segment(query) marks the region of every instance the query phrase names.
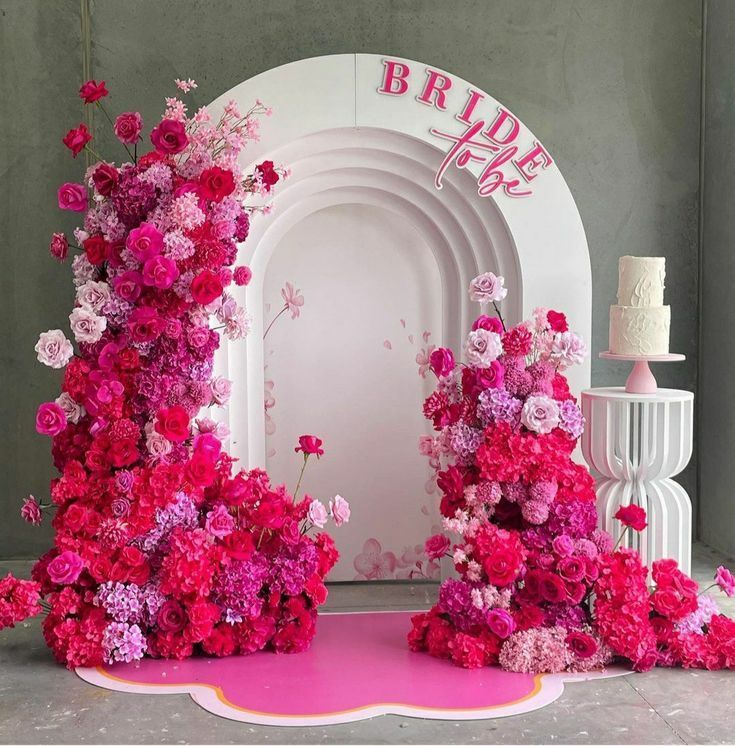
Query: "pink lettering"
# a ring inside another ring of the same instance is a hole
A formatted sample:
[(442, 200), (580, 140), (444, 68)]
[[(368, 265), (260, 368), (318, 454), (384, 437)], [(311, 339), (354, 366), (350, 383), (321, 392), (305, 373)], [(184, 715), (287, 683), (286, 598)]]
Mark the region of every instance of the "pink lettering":
[[(520, 131), (520, 124), (516, 118), (505, 109), (500, 108), (498, 116), (484, 133), (492, 141), (501, 146), (507, 145), (513, 141), (518, 135)], [(501, 130), (505, 126), (507, 127), (506, 131), (501, 134)]]
[(419, 102), (429, 106), (433, 105), (442, 111), (446, 110), (446, 97), (445, 92), (451, 88), (452, 82), (449, 77), (437, 71), (431, 69), (427, 69), (427, 79), (422, 92), (417, 98)]
[(529, 183), (537, 177), (538, 173), (553, 164), (553, 160), (542, 145), (534, 140), (534, 146), (524, 155), (520, 158), (513, 161), (516, 168), (527, 183)]
[(511, 160), (518, 150), (517, 146), (509, 146), (493, 157), (478, 179), (478, 194), (483, 197), (492, 195), (498, 188), (502, 188), (505, 194), (512, 197), (521, 197), (530, 195), (532, 191), (519, 189), (520, 180), (516, 178), (507, 179), (501, 168), (504, 164)]
[[(488, 158), (482, 151), (496, 152), (498, 147), (484, 140), (474, 140), (475, 135), (481, 132), (485, 125), (484, 120), (477, 120), (460, 136), (445, 133), (433, 128), (429, 131), (436, 136), (454, 143), (446, 154), (435, 176), (435, 185), (437, 189), (441, 189), (444, 174), (450, 165), (455, 161), (458, 168), (465, 168), (471, 161), (480, 162), (486, 162)], [(471, 152), (473, 148), (480, 150), (480, 154)]]
[(486, 97), (483, 94), (473, 89), (470, 89), (468, 99), (461, 113), (455, 115), (455, 118), (466, 125), (470, 125), (472, 121), (471, 118), (478, 103)]
[(393, 60), (383, 60), (384, 68), (384, 76), (381, 86), (377, 89), (378, 93), (390, 95), (402, 95), (406, 93), (408, 89), (408, 84), (407, 79), (410, 73), (410, 68), (406, 64)]

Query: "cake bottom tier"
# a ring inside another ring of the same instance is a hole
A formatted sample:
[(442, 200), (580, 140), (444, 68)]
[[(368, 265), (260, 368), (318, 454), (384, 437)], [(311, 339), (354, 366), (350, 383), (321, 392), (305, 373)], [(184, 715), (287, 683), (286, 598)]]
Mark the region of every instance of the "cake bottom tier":
[(623, 355), (659, 355), (668, 354), (669, 350), (670, 318), (670, 306), (638, 307), (612, 305), (610, 311), (609, 348), (611, 353)]

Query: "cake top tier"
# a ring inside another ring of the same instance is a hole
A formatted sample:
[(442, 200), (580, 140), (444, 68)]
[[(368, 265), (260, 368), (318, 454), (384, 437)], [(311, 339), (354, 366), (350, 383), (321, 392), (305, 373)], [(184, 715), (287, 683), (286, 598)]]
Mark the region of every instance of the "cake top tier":
[(619, 269), (618, 304), (622, 306), (644, 307), (663, 306), (665, 272), (665, 257), (645, 257), (623, 256), (619, 260)]

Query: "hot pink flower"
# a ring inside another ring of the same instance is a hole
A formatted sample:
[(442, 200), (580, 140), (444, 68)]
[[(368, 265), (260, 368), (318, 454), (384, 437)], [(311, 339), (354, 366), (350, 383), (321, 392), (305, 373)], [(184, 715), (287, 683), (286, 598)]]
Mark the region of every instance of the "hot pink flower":
[(59, 434), (66, 428), (67, 422), (64, 412), (60, 406), (54, 402), (46, 402), (39, 406), (36, 417), (36, 430), (41, 434), (53, 437)]
[(70, 585), (76, 581), (84, 568), (84, 563), (81, 557), (75, 552), (67, 551), (61, 553), (50, 562), (47, 568), (47, 572), (50, 579), (54, 584), (61, 585)]
[(57, 193), (58, 201), (58, 205), (60, 209), (78, 212), (84, 212), (87, 208), (87, 189), (81, 184), (68, 182), (60, 186)]
[(430, 366), (433, 372), (439, 377), (446, 376), (454, 370), (455, 363), (454, 356), (451, 350), (447, 348), (440, 347), (435, 349), (429, 356)]
[(115, 134), (122, 143), (129, 144), (134, 144), (139, 138), (142, 127), (142, 120), (141, 115), (137, 112), (127, 112), (119, 115), (115, 120), (114, 129)]
[(239, 286), (247, 286), (252, 278), (252, 272), (249, 267), (242, 265), (235, 268), (234, 273), (234, 279), (235, 283)]
[(188, 143), (188, 139), (184, 126), (181, 122), (169, 119), (164, 119), (152, 131), (150, 137), (152, 143), (157, 151), (165, 155), (173, 155), (182, 152), (186, 147)]
[(641, 531), (646, 528), (647, 524), (646, 519), (646, 513), (644, 509), (634, 504), (625, 506), (621, 506), (616, 513), (614, 517), (622, 522), (626, 526), (631, 528), (636, 531)]
[(151, 258), (146, 261), (143, 267), (143, 280), (146, 285), (152, 286), (164, 290), (170, 288), (179, 275), (178, 269), (174, 261), (164, 256), (159, 255)]
[(735, 578), (730, 570), (723, 566), (719, 566), (716, 571), (715, 578), (716, 583), (727, 596), (731, 597), (735, 596)]
[(143, 276), (138, 272), (133, 270), (129, 270), (114, 278), (113, 283), (113, 287), (118, 296), (124, 300), (129, 302), (133, 302), (140, 296), (143, 282)]
[(105, 81), (98, 82), (94, 80), (88, 80), (79, 88), (79, 95), (85, 104), (93, 103), (107, 96), (109, 92), (106, 88)]
[(223, 504), (218, 504), (208, 513), (206, 518), (205, 527), (208, 533), (218, 538), (223, 538), (231, 533), (235, 527), (235, 522), (233, 517), (228, 510)]
[(64, 233), (52, 233), (49, 249), (51, 255), (60, 261), (62, 261), (67, 257), (69, 245)]
[(126, 241), (126, 246), (139, 262), (144, 262), (160, 253), (163, 247), (163, 236), (153, 224), (149, 223), (142, 223), (139, 227), (132, 230), (129, 234)]
[(324, 442), (318, 437), (311, 435), (303, 435), (299, 437), (299, 445), (294, 448), (295, 452), (303, 452), (305, 456), (314, 454), (318, 458), (325, 453), (321, 447)]
[(33, 525), (40, 525), (42, 521), (42, 515), (40, 506), (33, 495), (29, 495), (23, 502), (20, 513), (22, 518), (29, 523)]
[(73, 158), (77, 156), (93, 138), (85, 124), (81, 124), (76, 128), (69, 130), (62, 140), (64, 144), (72, 152)]
[(599, 646), (595, 638), (588, 634), (578, 631), (570, 631), (567, 635), (566, 642), (569, 647), (576, 656), (583, 659), (589, 658), (597, 652)]
[(440, 534), (435, 534), (427, 539), (425, 543), (425, 550), (427, 557), (431, 560), (437, 560), (445, 556), (450, 547), (451, 543), (447, 536)]

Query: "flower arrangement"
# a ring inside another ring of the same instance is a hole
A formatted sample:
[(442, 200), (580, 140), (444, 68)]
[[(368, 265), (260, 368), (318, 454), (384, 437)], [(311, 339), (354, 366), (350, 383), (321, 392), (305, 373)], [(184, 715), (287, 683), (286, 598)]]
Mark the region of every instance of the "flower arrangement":
[[(437, 377), (436, 389), (424, 402), (424, 412), (438, 434), (420, 438), (419, 451), (428, 456), (442, 494), (440, 509), (445, 530), (460, 537), (454, 545), (443, 533), (426, 540), (426, 555), (435, 560), (450, 556), (459, 577), (443, 581), (436, 606), (413, 617), (408, 646), (468, 668), (498, 664), (507, 670), (523, 672), (585, 671), (602, 667), (616, 656), (630, 660), (638, 671), (661, 665), (719, 668), (735, 666), (735, 623), (716, 612), (716, 603), (669, 560), (653, 564), (653, 591), (647, 587), (647, 571), (635, 551), (613, 547), (611, 536), (597, 528), (594, 483), (587, 469), (573, 461), (572, 454), (585, 422), (564, 376), (564, 370), (583, 361), (586, 351), (582, 339), (569, 329), (563, 313), (537, 308), (532, 319), (507, 329), (497, 304), (507, 296), (503, 278), (487, 272), (471, 281), (470, 298), (497, 311), (493, 317), (482, 313), (473, 324), (464, 345), (466, 363), (457, 363), (451, 350), (439, 347), (430, 355), (430, 367)], [(644, 530), (646, 513), (636, 505), (623, 506), (616, 516), (630, 530)], [(725, 568), (719, 568), (717, 583), (730, 595), (735, 594), (735, 581)]]
[[(182, 658), (197, 652), (220, 656), (269, 648), (280, 653), (306, 650), (315, 632), (316, 608), (326, 600), (325, 577), (339, 557), (332, 539), (321, 530), (331, 516), (337, 526), (349, 519), (348, 503), (338, 495), (329, 505), (271, 484), (264, 470), (240, 470), (223, 448), (228, 429), (207, 415), (206, 408), (226, 404), (232, 383), (213, 376), (213, 357), (222, 332), (232, 341), (247, 335), (251, 319), (227, 289), (251, 281), (248, 266), (235, 266), (239, 244), (247, 239), (251, 217), (270, 208), (253, 204), (255, 197), (267, 198), (287, 171), (267, 160), (245, 175), (237, 162), (240, 151), (258, 136), (258, 115), (270, 113), (260, 102), (243, 115), (231, 101), (216, 122), (204, 107), (190, 117), (181, 98), (167, 98), (164, 116), (150, 132), (151, 149), (139, 155), (144, 142), (141, 114), (127, 111), (112, 119), (102, 103), (108, 94), (104, 82), (88, 81), (79, 91), (84, 103), (101, 108), (129, 159), (120, 165), (102, 160), (92, 148), (92, 134), (81, 124), (62, 139), (74, 157), (86, 149), (94, 159), (81, 183), (64, 183), (58, 190), (58, 207), (83, 214), (83, 226), (75, 230), (73, 240), (58, 232), (51, 238), (50, 253), (62, 262), (75, 249), (72, 267), (77, 302), (69, 317), (74, 343), (59, 328), (42, 333), (35, 348), (40, 362), (64, 371), (61, 396), (38, 407), (36, 430), (52, 438), (52, 455), (60, 476), (52, 481), (49, 503), (27, 498), (20, 512), (29, 523), (40, 524), (44, 512), (54, 510), (55, 546), (34, 565), (31, 582), (8, 577), (0, 581), (0, 630), (44, 610), (44, 637), (58, 660), (71, 667), (137, 659), (145, 655)], [(321, 439), (303, 436), (296, 448), (305, 461), (324, 454)], [(197, 85), (192, 80), (176, 82), (184, 94)]]

